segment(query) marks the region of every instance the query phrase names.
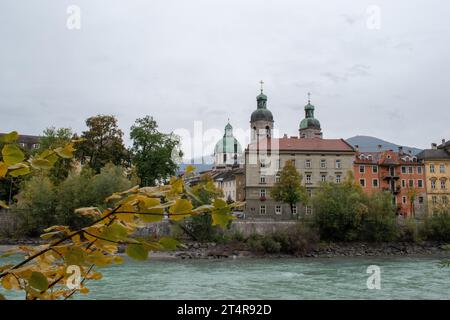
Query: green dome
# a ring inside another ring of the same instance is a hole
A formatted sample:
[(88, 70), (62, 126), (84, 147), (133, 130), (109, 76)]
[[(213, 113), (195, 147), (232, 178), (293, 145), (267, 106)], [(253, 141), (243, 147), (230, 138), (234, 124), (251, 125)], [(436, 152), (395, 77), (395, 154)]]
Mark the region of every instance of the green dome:
[(315, 129), (320, 129), (320, 123), (317, 119), (313, 118), (304, 118), (300, 123), (300, 124), (299, 128), (302, 129), (314, 128)]
[(256, 97), (257, 101), (263, 100), (267, 101), (267, 96), (264, 94), (262, 93), (260, 94)]
[(264, 108), (260, 108), (256, 110), (251, 114), (251, 122), (260, 121), (258, 120), (273, 122), (273, 116), (270, 110)]
[(217, 142), (214, 150), (214, 154), (223, 153), (242, 153), (242, 149), (238, 141), (235, 137), (231, 136), (225, 136)]
[(305, 106), (305, 110), (314, 110), (315, 109), (314, 105), (313, 105), (308, 102), (309, 103)]

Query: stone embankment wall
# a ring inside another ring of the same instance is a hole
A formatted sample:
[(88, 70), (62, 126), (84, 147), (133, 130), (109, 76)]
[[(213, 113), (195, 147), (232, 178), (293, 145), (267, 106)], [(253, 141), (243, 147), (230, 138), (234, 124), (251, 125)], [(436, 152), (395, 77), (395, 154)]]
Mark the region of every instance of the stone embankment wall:
[(249, 236), (253, 234), (267, 235), (277, 231), (283, 231), (292, 226), (298, 223), (297, 221), (278, 221), (260, 220), (262, 221), (256, 220), (236, 220), (232, 222), (231, 227), (227, 232), (232, 234), (236, 232), (240, 233), (244, 236)]

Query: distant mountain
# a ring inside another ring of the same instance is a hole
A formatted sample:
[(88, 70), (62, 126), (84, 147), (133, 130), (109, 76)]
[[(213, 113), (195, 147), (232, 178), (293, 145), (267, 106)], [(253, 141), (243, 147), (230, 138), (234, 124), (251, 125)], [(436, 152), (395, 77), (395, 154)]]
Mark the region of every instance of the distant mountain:
[[(358, 135), (350, 138), (346, 139), (347, 142), (353, 146), (358, 145), (361, 152), (375, 152), (379, 150), (377, 145), (382, 145), (381, 150), (386, 151), (384, 150), (389, 150), (398, 151), (398, 148), (400, 145), (380, 139), (375, 137)], [(413, 147), (407, 146), (402, 146), (404, 152), (409, 152), (410, 149), (414, 156), (423, 150)]]

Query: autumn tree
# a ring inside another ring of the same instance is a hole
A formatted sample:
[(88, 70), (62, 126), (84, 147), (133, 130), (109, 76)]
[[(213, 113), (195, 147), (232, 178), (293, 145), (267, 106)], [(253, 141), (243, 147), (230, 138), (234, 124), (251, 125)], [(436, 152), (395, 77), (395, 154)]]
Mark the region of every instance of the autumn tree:
[(301, 183), (302, 178), (295, 167), (291, 160), (287, 162), (280, 173), (280, 178), (279, 182), (276, 182), (270, 193), (271, 197), (276, 201), (283, 202), (289, 204), (291, 213), (291, 217), (294, 218), (293, 213), (293, 208), (297, 203), (301, 203), (306, 204), (308, 200), (305, 187)]
[(159, 181), (163, 181), (175, 174), (178, 167), (172, 156), (174, 154), (181, 158), (182, 154), (179, 149), (180, 143), (179, 137), (171, 133), (168, 134), (158, 131), (158, 126), (155, 120), (150, 115), (143, 118), (137, 119), (131, 128), (130, 137), (133, 142), (131, 150), (131, 156), (132, 162), (136, 167), (136, 171), (142, 186), (153, 186)]
[(84, 141), (81, 142), (77, 148), (76, 156), (85, 164), (92, 168), (96, 173), (100, 172), (101, 168), (110, 162), (116, 165), (122, 165), (127, 159), (127, 152), (123, 142), (123, 133), (118, 127), (117, 119), (111, 115), (97, 115), (86, 120), (86, 124), (89, 130), (83, 132), (81, 137)]

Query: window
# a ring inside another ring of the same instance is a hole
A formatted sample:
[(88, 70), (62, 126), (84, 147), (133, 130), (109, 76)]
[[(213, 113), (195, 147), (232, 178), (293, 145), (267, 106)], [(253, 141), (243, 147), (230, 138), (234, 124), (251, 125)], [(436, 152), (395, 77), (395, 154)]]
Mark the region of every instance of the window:
[(409, 174), (413, 174), (413, 167), (411, 166), (408, 167), (408, 172)]
[(263, 175), (261, 175), (260, 178), (260, 182), (261, 184), (265, 184), (266, 182), (266, 177)]
[(281, 205), (276, 205), (275, 208), (275, 213), (279, 215), (282, 213), (282, 209)]
[(373, 179), (372, 182), (372, 186), (376, 188), (379, 186), (378, 181), (378, 179)]
[(278, 159), (277, 162), (277, 169), (280, 169), (281, 167), (281, 159)]
[(310, 197), (312, 197), (312, 190), (311, 189), (307, 189), (307, 195)]
[(445, 165), (444, 164), (440, 164), (440, 173), (445, 173)]
[(419, 204), (423, 204), (424, 199), (421, 195), (419, 198), (418, 196), (418, 200)]
[(436, 189), (436, 180), (431, 180), (431, 189)]
[(365, 173), (365, 166), (361, 165), (359, 167), (359, 172), (361, 173)]
[(443, 195), (442, 198), (442, 203), (445, 205), (449, 204), (448, 203), (448, 197), (445, 195)]
[(265, 162), (264, 160), (260, 160), (260, 168), (265, 168), (266, 167)]
[(341, 175), (336, 175), (336, 183), (339, 183), (337, 184), (341, 183)]
[(261, 205), (260, 208), (260, 213), (261, 215), (265, 215), (266, 213), (266, 206), (265, 205)]
[(25, 148), (26, 147), (25, 143), (19, 143), (19, 145), (21, 148)]
[(312, 211), (312, 207), (307, 205), (306, 207), (305, 205), (305, 214), (307, 215), (311, 215)]
[(422, 167), (418, 166), (417, 168), (417, 172), (418, 174), (422, 174)]
[(312, 178), (311, 174), (307, 174), (306, 177), (306, 184), (311, 184), (312, 182)]
[(410, 179), (409, 182), (409, 188), (413, 188), (414, 186), (414, 180)]
[(430, 173), (434, 173), (435, 171), (435, 169), (434, 164), (430, 164), (429, 169), (430, 169)]
[(406, 174), (406, 167), (404, 166), (402, 166), (401, 169), (402, 174)]
[(432, 196), (432, 204), (435, 205), (437, 204), (437, 196)]
[(402, 188), (406, 188), (406, 180), (401, 180), (401, 182)]
[(297, 206), (293, 206), (292, 208), (292, 212), (293, 214), (297, 214)]
[(307, 159), (309, 160), (305, 160), (305, 168), (311, 168), (311, 160)]
[(360, 185), (363, 187), (365, 187), (365, 179), (360, 179)]
[(320, 167), (322, 168), (326, 168), (326, 160), (325, 159), (321, 159), (320, 163)]
[(378, 173), (378, 167), (376, 166), (372, 166), (372, 173)]
[(266, 189), (260, 189), (260, 197), (265, 197), (266, 195)]
[(340, 169), (341, 167), (341, 160), (337, 159), (336, 161), (335, 159), (335, 167), (336, 169)]
[(446, 189), (446, 181), (445, 180), (441, 180), (440, 183), (441, 189), (444, 189), (442, 190)]
[(40, 145), (39, 143), (35, 143), (34, 145), (33, 143), (33, 148), (36, 149), (37, 149), (41, 146)]
[(423, 180), (419, 179), (418, 181), (417, 179), (418, 188), (423, 188)]
[(326, 182), (326, 175), (322, 174), (321, 176), (321, 180), (322, 182)]
[(296, 167), (294, 166), (296, 166), (296, 162), (295, 159), (292, 159), (291, 162), (292, 166)]
[(281, 180), (280, 176), (278, 173), (275, 178), (276, 183), (279, 183)]
[(405, 204), (407, 203), (407, 197), (406, 196), (402, 196), (402, 203)]

